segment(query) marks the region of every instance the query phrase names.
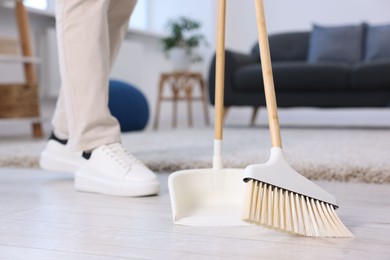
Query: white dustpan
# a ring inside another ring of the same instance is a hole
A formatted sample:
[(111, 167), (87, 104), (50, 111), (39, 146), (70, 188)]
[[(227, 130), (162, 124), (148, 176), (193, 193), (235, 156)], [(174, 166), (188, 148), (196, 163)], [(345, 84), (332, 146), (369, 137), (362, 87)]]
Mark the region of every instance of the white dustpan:
[(244, 169), (222, 169), (222, 158), (221, 154), (222, 148), (223, 87), (224, 83), (224, 42), (225, 12), (226, 0), (219, 0), (216, 64), (216, 84), (215, 107), (215, 133), (214, 148), (213, 169), (196, 169), (179, 171), (170, 175), (168, 181), (168, 186), (170, 195), (174, 224), (196, 226), (237, 226), (248, 225), (241, 220), (241, 214), (246, 184), (242, 181)]
[(169, 176), (168, 184), (172, 208), (173, 220), (175, 224), (194, 226), (238, 226), (247, 225), (241, 219), (241, 214), (246, 184), (242, 181), (243, 175), (243, 169), (222, 169), (218, 170), (210, 169), (195, 169), (179, 171), (174, 173)]

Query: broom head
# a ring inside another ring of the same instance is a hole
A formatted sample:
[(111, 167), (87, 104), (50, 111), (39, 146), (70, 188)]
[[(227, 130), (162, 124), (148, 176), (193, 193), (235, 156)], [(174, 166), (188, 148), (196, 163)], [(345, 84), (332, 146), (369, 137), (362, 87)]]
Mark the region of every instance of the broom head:
[(303, 236), (318, 237), (353, 237), (352, 233), (346, 228), (337, 215), (335, 210), (338, 206), (335, 197), (298, 173), (286, 162), (281, 148), (275, 147), (271, 149), (271, 155), (269, 160), (265, 164), (251, 165), (246, 168), (244, 181), (247, 182), (247, 186), (244, 199), (244, 210), (242, 218), (244, 221), (268, 227), (274, 229)]

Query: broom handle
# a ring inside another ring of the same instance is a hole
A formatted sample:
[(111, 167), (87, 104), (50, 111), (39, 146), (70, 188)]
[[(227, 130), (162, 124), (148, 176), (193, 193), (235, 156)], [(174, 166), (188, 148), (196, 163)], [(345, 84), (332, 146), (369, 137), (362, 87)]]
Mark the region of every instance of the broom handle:
[(258, 33), (258, 39), (259, 45), (263, 79), (264, 83), (264, 87), (268, 117), (271, 140), (272, 147), (277, 147), (282, 148), (279, 123), (278, 116), (276, 99), (271, 62), (268, 39), (263, 1), (264, 0), (254, 0), (255, 4), (256, 14), (256, 18)]
[(223, 168), (222, 161), (222, 137), (223, 123), (224, 101), (224, 88), (225, 56), (225, 27), (226, 5), (226, 0), (218, 0), (218, 14), (216, 42), (217, 43), (216, 50), (216, 68), (215, 91), (215, 112), (214, 135), (214, 143), (213, 166), (213, 170), (219, 170)]
[(226, 0), (219, 0), (218, 5), (218, 16), (217, 35), (216, 44), (217, 42), (216, 51), (216, 75), (215, 84), (216, 88), (215, 91), (215, 116), (214, 139), (217, 140), (222, 140), (223, 117), (224, 103), (224, 87), (225, 55), (225, 24), (226, 4)]

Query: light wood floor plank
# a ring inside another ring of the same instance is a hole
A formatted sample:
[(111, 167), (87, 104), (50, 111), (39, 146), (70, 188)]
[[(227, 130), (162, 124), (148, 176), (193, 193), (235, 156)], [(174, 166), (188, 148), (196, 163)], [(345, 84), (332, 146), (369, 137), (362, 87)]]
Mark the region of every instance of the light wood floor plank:
[(118, 257), (93, 255), (74, 253), (65, 252), (54, 250), (46, 249), (28, 248), (20, 247), (4, 246), (0, 246), (0, 256), (4, 259), (20, 260), (31, 259), (49, 260), (58, 259), (86, 260), (98, 260), (121, 259), (129, 259), (124, 257)]
[(167, 187), (167, 174), (159, 174), (162, 190), (160, 196), (141, 198), (121, 198), (77, 192), (73, 189), (72, 175), (49, 173), (37, 170), (9, 169), (1, 169), (0, 174), (0, 259), (22, 259), (25, 255), (33, 256), (37, 259), (229, 259), (336, 259), (390, 259), (390, 190), (388, 185), (373, 185), (354, 183), (316, 182), (336, 196), (340, 205), (338, 215), (357, 237), (353, 239), (314, 239), (292, 236), (255, 226), (220, 228), (206, 228), (177, 226), (172, 224), (170, 205)]

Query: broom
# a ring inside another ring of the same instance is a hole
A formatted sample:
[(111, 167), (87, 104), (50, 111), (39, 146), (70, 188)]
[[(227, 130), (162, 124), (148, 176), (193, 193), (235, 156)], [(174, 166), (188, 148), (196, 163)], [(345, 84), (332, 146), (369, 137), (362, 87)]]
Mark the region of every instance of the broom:
[(272, 148), (270, 158), (265, 164), (251, 165), (246, 168), (244, 180), (247, 184), (244, 200), (244, 207), (242, 219), (247, 222), (265, 226), (270, 228), (303, 236), (318, 237), (353, 237), (352, 233), (346, 228), (337, 215), (335, 210), (338, 206), (335, 198), (330, 194), (295, 171), (286, 161), (283, 154), (278, 117), (267, 34), (262, 0), (254, 0), (255, 2), (261, 61), (265, 92)]

